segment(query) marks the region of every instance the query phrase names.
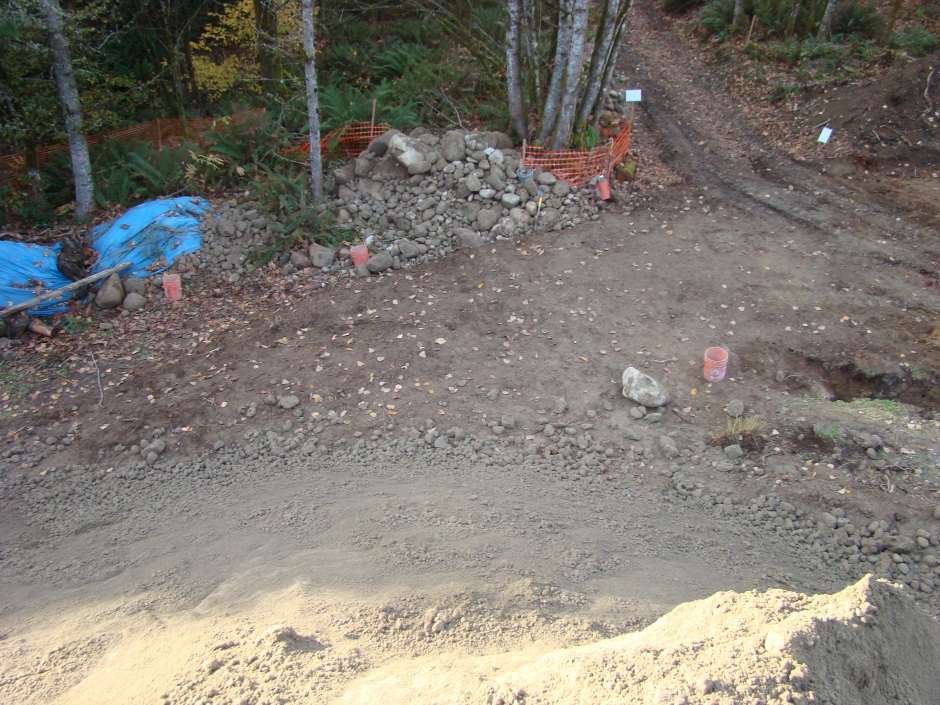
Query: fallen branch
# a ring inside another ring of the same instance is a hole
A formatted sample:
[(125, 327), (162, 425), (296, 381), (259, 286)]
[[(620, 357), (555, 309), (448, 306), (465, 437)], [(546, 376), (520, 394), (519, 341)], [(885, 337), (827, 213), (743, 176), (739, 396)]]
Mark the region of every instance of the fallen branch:
[(85, 285), (132, 266), (133, 262), (125, 262), (74, 282), (58, 289), (46, 293), (22, 303), (0, 310), (0, 319), (21, 311), (26, 310), (33, 307), (37, 304), (57, 298), (62, 294), (75, 290)]
[(99, 390), (99, 406), (103, 406), (103, 388), (101, 382), (101, 378), (100, 369), (94, 354), (92, 351), (91, 357), (94, 364), (97, 376), (97, 382)]
[(927, 106), (921, 115), (925, 120), (933, 109), (933, 103), (929, 96), (930, 83), (935, 71), (932, 67), (926, 81), (926, 85), (923, 94)]
[(887, 129), (892, 131), (896, 133), (903, 141), (909, 148), (913, 146), (909, 139), (901, 132), (897, 129), (890, 125), (881, 125), (879, 129)]

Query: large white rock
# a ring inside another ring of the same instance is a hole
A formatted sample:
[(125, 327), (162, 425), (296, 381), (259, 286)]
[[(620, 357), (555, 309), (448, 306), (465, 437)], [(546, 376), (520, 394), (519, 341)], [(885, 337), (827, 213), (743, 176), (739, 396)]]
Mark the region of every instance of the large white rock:
[(655, 379), (633, 367), (627, 367), (623, 373), (622, 379), (623, 389), (623, 396), (650, 409), (665, 405), (669, 400), (668, 391)]

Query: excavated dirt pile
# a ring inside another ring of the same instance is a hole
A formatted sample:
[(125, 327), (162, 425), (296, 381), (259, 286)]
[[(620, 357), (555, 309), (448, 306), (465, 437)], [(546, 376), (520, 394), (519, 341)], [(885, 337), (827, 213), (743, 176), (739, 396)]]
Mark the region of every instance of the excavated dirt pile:
[(884, 75), (860, 85), (854, 82), (830, 90), (811, 103), (811, 114), (821, 120), (829, 118), (833, 129), (850, 135), (868, 148), (870, 165), (876, 165), (883, 160), (887, 163), (904, 162), (924, 169), (935, 170), (940, 166), (940, 77), (937, 70), (940, 66), (940, 52), (890, 69)]
[(418, 705), (437, 703), (632, 703), (707, 703), (711, 704), (804, 703), (859, 704), (940, 702), (940, 675), (936, 668), (940, 654), (940, 626), (892, 584), (869, 576), (836, 594), (811, 596), (780, 590), (718, 593), (706, 599), (680, 605), (643, 631), (581, 647), (540, 654), (529, 652), (453, 661), (436, 658), (404, 670), (399, 662), (379, 671), (348, 691), (338, 702), (346, 704), (395, 703)]

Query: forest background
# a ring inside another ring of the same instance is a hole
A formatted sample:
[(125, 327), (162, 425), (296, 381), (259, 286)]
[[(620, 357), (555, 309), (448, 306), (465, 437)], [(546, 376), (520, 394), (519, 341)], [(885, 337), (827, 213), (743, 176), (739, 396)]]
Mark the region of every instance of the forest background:
[[(1, 0), (0, 5), (0, 154), (20, 154), (22, 171), (0, 181), (0, 220), (10, 229), (42, 226), (75, 216), (76, 182), (67, 150), (40, 165), (35, 157), (38, 148), (67, 138), (62, 89), (55, 70), (55, 43), (49, 20), (50, 5), (58, 10), (78, 97), (82, 133), (92, 134), (160, 117), (181, 120), (185, 138), (160, 146), (131, 141), (108, 141), (90, 149), (90, 183), (95, 207), (114, 208), (173, 193), (249, 190), (285, 223), (285, 236), (302, 229), (318, 231), (323, 241), (336, 235), (315, 189), (311, 194), (306, 155), (295, 150), (310, 131), (301, 7), (310, 0), (61, 0)], [(499, 129), (553, 148), (590, 148), (600, 140), (598, 129), (622, 34), (629, 29), (630, 0), (453, 0), (411, 0), (397, 5), (352, 0), (315, 6), (313, 43), (316, 72), (316, 116), (323, 133), (359, 121), (385, 122), (405, 131), (421, 125), (430, 129)], [(890, 0), (883, 2), (827, 0), (663, 0), (664, 17), (701, 37), (716, 60), (748, 67), (754, 100), (769, 103), (798, 100), (825, 85), (859, 80), (913, 57), (939, 50), (940, 0)], [(185, 139), (187, 120), (218, 115), (211, 132), (199, 141)], [(224, 118), (260, 108), (264, 113), (242, 122)]]

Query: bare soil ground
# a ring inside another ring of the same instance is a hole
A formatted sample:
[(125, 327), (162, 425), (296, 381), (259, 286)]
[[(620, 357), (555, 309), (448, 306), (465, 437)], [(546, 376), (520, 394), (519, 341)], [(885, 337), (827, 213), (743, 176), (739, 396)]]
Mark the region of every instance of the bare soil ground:
[[(922, 172), (869, 181), (848, 156), (796, 162), (773, 148), (702, 61), (641, 4), (621, 70), (645, 90), (634, 139), (641, 180), (616, 192), (596, 221), (458, 253), (445, 261), (364, 281), (260, 272), (237, 287), (191, 281), (186, 298), (29, 351), (18, 347), (3, 393), (2, 433), (17, 457), (6, 461), (0, 552), (0, 691), (5, 702), (59, 703), (344, 702), (374, 702), (381, 677), (413, 673), (408, 687), (438, 668), (493, 669), (492, 655), (516, 652), (505, 668), (556, 649), (592, 643), (644, 627), (677, 605), (722, 591), (780, 588), (831, 593), (861, 578), (865, 564), (783, 530), (782, 501), (810, 528), (824, 512), (862, 526), (883, 521), (907, 535), (937, 536), (940, 347), (936, 224), (940, 180)], [(584, 703), (622, 691), (622, 702), (776, 702), (759, 689), (720, 700), (718, 686), (640, 694), (586, 679)], [(618, 382), (625, 366), (636, 366), (664, 383), (673, 398), (662, 415), (635, 418)], [(449, 691), (432, 678), (420, 702), (568, 702), (495, 681), (487, 691)], [(725, 410), (738, 402), (765, 426), (743, 439), (745, 457), (732, 461), (712, 440), (739, 441)], [(731, 352), (727, 379), (710, 384), (702, 378), (702, 351), (717, 344)], [(904, 589), (934, 615), (940, 604), (923, 572)], [(166, 444), (145, 472), (129, 448)], [(663, 436), (671, 438), (678, 456), (663, 457)], [(578, 463), (575, 447), (603, 461)]]

